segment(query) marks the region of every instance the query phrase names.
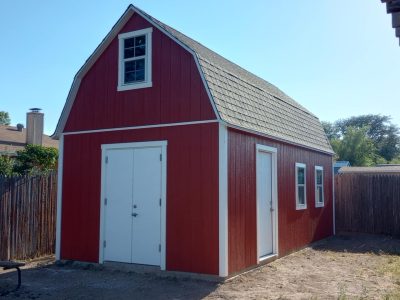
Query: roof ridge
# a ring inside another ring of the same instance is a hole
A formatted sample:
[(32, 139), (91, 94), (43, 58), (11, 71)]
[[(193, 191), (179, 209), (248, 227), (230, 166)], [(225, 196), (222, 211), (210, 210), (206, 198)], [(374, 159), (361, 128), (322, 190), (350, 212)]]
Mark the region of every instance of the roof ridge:
[[(148, 14), (136, 6), (132, 5), (133, 8), (139, 11), (157, 23), (166, 30), (173, 36), (177, 39), (183, 43), (194, 52), (197, 57), (207, 61), (207, 62), (239, 79), (256, 88), (263, 91), (272, 96), (278, 100), (283, 101), (288, 104), (297, 109), (299, 109), (312, 116), (319, 119), (317, 116), (297, 102), (276, 86), (263, 78), (255, 74), (244, 68), (238, 64), (228, 59), (196, 40), (190, 37), (178, 30), (166, 24), (154, 17)], [(271, 86), (276, 89), (285, 96), (292, 101), (288, 101), (283, 99), (277, 95), (258, 86), (249, 82), (233, 72), (219, 66), (207, 59), (203, 56), (198, 53), (198, 51), (189, 45), (175, 34), (173, 33), (175, 32), (181, 35), (202, 47), (213, 54), (218, 56), (229, 63), (234, 65), (239, 68), (243, 71), (260, 80)], [(292, 104), (295, 103), (296, 105)]]

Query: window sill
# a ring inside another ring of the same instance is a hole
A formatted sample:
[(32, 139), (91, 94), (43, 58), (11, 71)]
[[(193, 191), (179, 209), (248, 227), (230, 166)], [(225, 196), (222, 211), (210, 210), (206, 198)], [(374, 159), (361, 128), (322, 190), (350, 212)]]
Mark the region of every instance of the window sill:
[(321, 208), (324, 207), (324, 203), (316, 203), (315, 207), (317, 208)]
[(147, 88), (152, 87), (152, 82), (143, 82), (145, 83), (132, 84), (122, 85), (118, 85), (117, 90), (118, 91), (134, 90), (135, 89)]
[(300, 205), (302, 206), (297, 205), (296, 208), (296, 210), (303, 210), (307, 209), (307, 206), (305, 205)]

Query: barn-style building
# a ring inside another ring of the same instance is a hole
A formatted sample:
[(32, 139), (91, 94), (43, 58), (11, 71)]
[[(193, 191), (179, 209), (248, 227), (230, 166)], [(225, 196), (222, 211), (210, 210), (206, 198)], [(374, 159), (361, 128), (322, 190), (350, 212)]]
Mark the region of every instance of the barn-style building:
[(101, 263), (111, 261), (158, 266), (161, 270), (199, 273), (226, 277), (299, 249), (312, 242), (333, 235), (332, 149), (317, 117), (274, 86), (131, 5), (76, 75), (54, 135), (60, 140), (59, 185), (56, 258), (60, 260), (72, 260)]

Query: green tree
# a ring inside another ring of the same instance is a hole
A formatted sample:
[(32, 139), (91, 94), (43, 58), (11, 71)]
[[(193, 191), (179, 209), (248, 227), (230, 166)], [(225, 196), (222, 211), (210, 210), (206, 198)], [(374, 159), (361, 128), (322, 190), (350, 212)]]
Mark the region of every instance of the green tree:
[(10, 157), (3, 155), (1, 156), (0, 157), (0, 176), (11, 176), (13, 173), (13, 161)]
[(38, 145), (27, 145), (24, 150), (17, 151), (17, 156), (15, 159), (14, 172), (19, 174), (38, 173), (45, 172), (57, 169), (58, 150), (54, 148), (49, 147), (45, 147)]
[(374, 164), (377, 158), (375, 152), (375, 146), (372, 139), (368, 137), (367, 132), (369, 129), (368, 127), (358, 128), (352, 127), (348, 127), (342, 139), (338, 139), (332, 140), (331, 144), (339, 159), (349, 161), (351, 165), (356, 166), (369, 166)]
[[(373, 142), (375, 146), (375, 157), (378, 159), (380, 155), (388, 162), (400, 155), (400, 141), (399, 128), (390, 122), (391, 118), (387, 116), (369, 114), (369, 115), (354, 116), (347, 119), (342, 119), (337, 121), (332, 125), (338, 135), (344, 137), (349, 128), (356, 128), (360, 129), (368, 127), (366, 134)], [(327, 134), (329, 138), (329, 130)]]
[(324, 130), (329, 140), (337, 139), (340, 138), (340, 131), (338, 127), (337, 127), (335, 123), (328, 122), (324, 121), (321, 122)]
[(0, 111), (0, 125), (10, 125), (11, 121), (9, 115), (9, 113), (4, 111)]

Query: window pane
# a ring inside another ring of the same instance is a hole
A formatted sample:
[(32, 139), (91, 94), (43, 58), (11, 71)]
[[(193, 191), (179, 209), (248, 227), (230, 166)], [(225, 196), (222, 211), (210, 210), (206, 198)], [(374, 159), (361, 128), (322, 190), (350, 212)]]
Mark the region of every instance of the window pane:
[(141, 36), (137, 36), (135, 39), (135, 46), (145, 45), (146, 39), (145, 35)]
[(134, 50), (136, 49), (134, 48), (128, 48), (130, 49), (125, 49), (124, 52), (124, 57), (125, 59), (130, 58), (135, 56)]
[(305, 169), (301, 167), (298, 167), (297, 178), (297, 183), (300, 184), (304, 184), (305, 180)]
[(141, 56), (145, 55), (145, 46), (137, 46), (139, 47), (135, 47), (135, 56)]
[(137, 70), (136, 73), (136, 81), (144, 81), (144, 79), (145, 75), (144, 70)]
[(128, 61), (130, 62), (125, 62), (125, 72), (128, 72), (135, 71), (136, 67), (136, 61)]
[(124, 40), (124, 48), (131, 48), (135, 46), (135, 38), (133, 37), (134, 38), (129, 38)]
[(136, 70), (144, 70), (145, 66), (145, 60), (143, 59), (134, 60), (136, 61)]
[(303, 186), (298, 186), (298, 200), (300, 205), (304, 205), (305, 203), (305, 187)]
[(125, 83), (130, 83), (135, 82), (135, 72), (125, 72), (124, 84)]
[(317, 202), (322, 203), (323, 201), (323, 190), (322, 186), (318, 186), (317, 189)]
[(322, 184), (322, 179), (323, 175), (321, 174), (323, 174), (322, 170), (317, 170), (316, 173), (317, 180), (317, 184)]

